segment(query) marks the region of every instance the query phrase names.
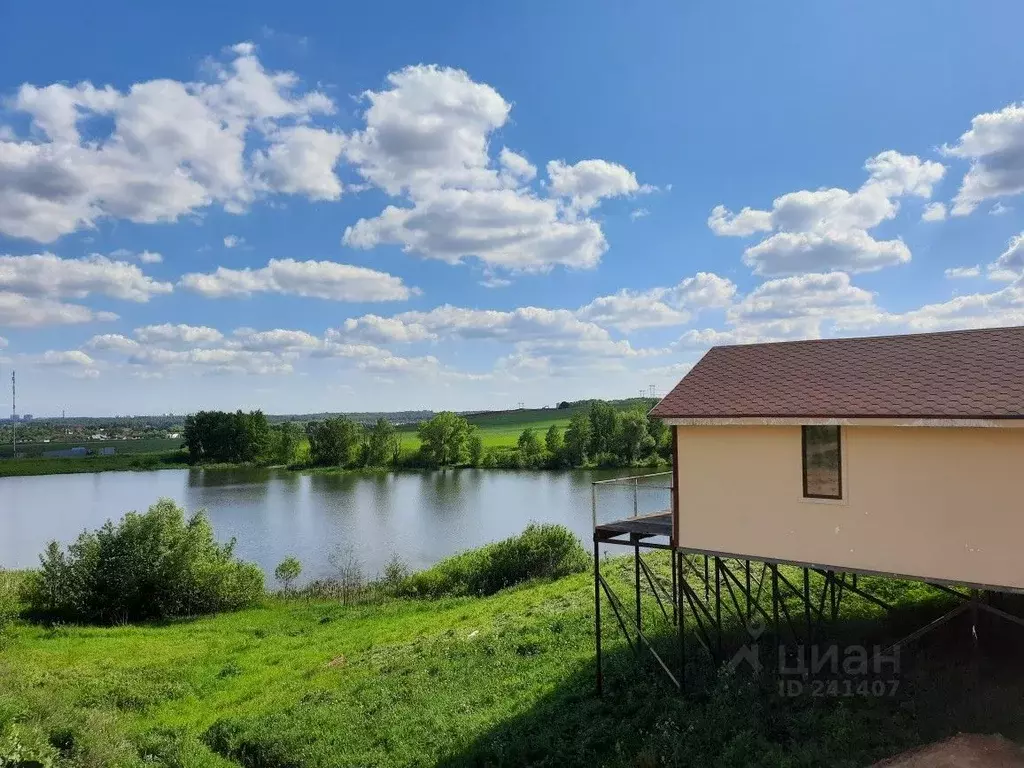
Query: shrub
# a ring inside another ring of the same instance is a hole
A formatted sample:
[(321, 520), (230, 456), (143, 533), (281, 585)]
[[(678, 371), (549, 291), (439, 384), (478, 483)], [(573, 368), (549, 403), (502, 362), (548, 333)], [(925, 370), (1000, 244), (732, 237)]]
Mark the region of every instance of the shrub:
[(14, 722), (6, 724), (0, 723), (0, 766), (10, 766), (14, 768), (50, 768), (58, 762), (59, 754), (48, 742), (43, 734), (37, 728), (27, 727)]
[(561, 525), (531, 523), (522, 534), (447, 558), (429, 569), (410, 575), (403, 583), (399, 593), (407, 596), (426, 597), (489, 595), (507, 587), (537, 578), (556, 578), (583, 571), (587, 568), (588, 556), (573, 533)]
[(285, 591), (289, 591), (294, 581), (301, 575), (302, 567), (301, 562), (293, 556), (287, 556), (275, 569), (274, 576), (282, 585)]
[(241, 608), (257, 601), (263, 594), (263, 576), (258, 567), (234, 558), (234, 541), (222, 546), (216, 543), (210, 524), (203, 513), (196, 513), (186, 520), (184, 511), (171, 500), (162, 499), (143, 513), (129, 512), (118, 525), (110, 521), (94, 532), (85, 532), (64, 551), (53, 541), (41, 557), (41, 567), (26, 579), (22, 596), (31, 613), (39, 617), (91, 623), (112, 623), (197, 615)]
[(385, 566), (382, 574), (379, 580), (380, 585), (387, 591), (392, 593), (396, 592), (410, 575), (410, 569), (406, 564), (397, 554), (393, 554), (389, 561)]
[(20, 612), (18, 596), (18, 585), (22, 577), (21, 573), (6, 571), (0, 568), (0, 642)]

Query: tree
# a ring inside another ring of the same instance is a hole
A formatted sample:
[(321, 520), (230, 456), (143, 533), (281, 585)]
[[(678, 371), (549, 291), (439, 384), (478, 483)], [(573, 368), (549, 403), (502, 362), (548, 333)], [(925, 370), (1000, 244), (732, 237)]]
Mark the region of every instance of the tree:
[(293, 463), (297, 457), (300, 439), (300, 432), (298, 426), (293, 422), (288, 421), (281, 424), (272, 430), (271, 441), (271, 454), (275, 463), (286, 465)]
[(647, 416), (643, 409), (634, 409), (627, 412), (620, 417), (619, 426), (616, 437), (616, 452), (625, 463), (632, 463), (650, 454), (656, 448), (656, 440), (649, 434)]
[(479, 466), (482, 460), (484, 452), (482, 439), (477, 434), (473, 434), (469, 439), (468, 443), (469, 463), (473, 466)]
[(545, 446), (548, 452), (554, 455), (560, 454), (564, 447), (564, 440), (562, 432), (557, 425), (551, 425), (547, 431), (545, 437)]
[(392, 423), (381, 416), (377, 421), (367, 435), (365, 453), (365, 465), (373, 467), (384, 467), (394, 462), (399, 451), (399, 440), (397, 431)]
[(276, 567), (274, 573), (275, 577), (282, 585), (285, 591), (290, 591), (292, 583), (299, 577), (302, 571), (302, 566), (300, 561), (293, 556), (289, 555)]
[(418, 430), (422, 453), (427, 462), (435, 466), (449, 466), (461, 463), (465, 458), (468, 440), (471, 433), (471, 427), (466, 419), (452, 412), (440, 412), (431, 419), (420, 424)]
[(545, 446), (547, 450), (553, 457), (558, 458), (562, 453), (564, 446), (564, 439), (561, 430), (555, 425), (551, 425), (548, 430), (545, 437)]
[(354, 449), (359, 445), (363, 427), (349, 419), (344, 417), (328, 418), (322, 422), (311, 422), (307, 424), (306, 431), (310, 446), (310, 463), (320, 466), (345, 466), (351, 462)]
[(531, 428), (526, 428), (520, 435), (518, 439), (518, 449), (525, 465), (529, 467), (533, 467), (538, 465), (542, 456), (542, 446), (535, 430)]
[(570, 466), (581, 466), (587, 463), (589, 445), (591, 441), (591, 424), (588, 415), (582, 411), (578, 411), (570, 418), (570, 423), (564, 435), (565, 459)]
[(234, 416), (236, 426), (237, 442), (234, 452), (236, 461), (247, 462), (257, 462), (266, 460), (269, 456), (270, 442), (271, 437), (269, 424), (264, 414), (258, 410), (246, 414), (239, 410)]
[(614, 444), (619, 424), (619, 412), (609, 403), (602, 401), (593, 401), (590, 407), (588, 415), (591, 429), (589, 451), (590, 457), (595, 457), (603, 453), (614, 452)]
[(260, 411), (245, 413), (240, 410), (234, 413), (218, 411), (201, 411), (186, 417), (184, 428), (184, 441), (189, 451), (190, 461), (255, 462), (266, 460), (270, 453), (270, 427), (264, 414)]
[(669, 429), (663, 420), (647, 415), (648, 431), (658, 446), (662, 446), (669, 438)]

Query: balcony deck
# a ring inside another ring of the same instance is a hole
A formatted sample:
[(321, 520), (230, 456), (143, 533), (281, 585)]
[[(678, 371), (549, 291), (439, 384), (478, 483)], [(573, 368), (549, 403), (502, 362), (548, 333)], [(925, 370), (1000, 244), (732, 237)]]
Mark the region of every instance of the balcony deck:
[(619, 536), (628, 535), (631, 541), (660, 536), (670, 538), (672, 533), (672, 516), (670, 511), (661, 511), (653, 513), (620, 519), (595, 525), (595, 539), (605, 542), (612, 540)]

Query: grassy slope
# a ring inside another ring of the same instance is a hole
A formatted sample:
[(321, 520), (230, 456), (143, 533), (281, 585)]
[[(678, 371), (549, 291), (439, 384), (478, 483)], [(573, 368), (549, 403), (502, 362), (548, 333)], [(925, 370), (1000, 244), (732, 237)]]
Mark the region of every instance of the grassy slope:
[[(679, 697), (650, 668), (629, 655), (611, 619), (605, 625), (608, 694), (600, 700), (593, 697), (592, 581), (583, 575), (509, 590), (492, 597), (360, 607), (272, 600), (265, 608), (163, 626), (48, 629), (16, 623), (0, 653), (0, 713), (18, 711), (66, 745), (105, 751), (99, 765), (127, 764), (142, 750), (163, 757), (167, 765), (251, 766), (562, 765), (862, 765), (904, 747), (960, 730), (1002, 731), (1013, 738), (1024, 736), (1018, 710), (1024, 678), (1019, 669), (972, 670), (924, 654), (916, 667), (907, 660), (899, 699), (778, 699), (729, 680), (714, 693)], [(623, 589), (632, 563), (620, 561), (605, 568)], [(888, 599), (919, 600), (921, 594), (890, 585)], [(861, 617), (873, 614), (873, 605), (858, 601), (849, 605)]]
[[(492, 421), (484, 419), (470, 419), (470, 423), (474, 424), (485, 448), (515, 447), (521, 433), (527, 428), (534, 428), (542, 440), (549, 427), (554, 425), (564, 430), (569, 425), (569, 416), (559, 417), (559, 411), (549, 410), (538, 414), (544, 417), (519, 421)], [(402, 429), (399, 433), (403, 449), (416, 450), (420, 445), (415, 426)]]
[[(586, 410), (588, 406), (575, 406), (564, 409), (523, 409), (489, 412), (467, 415), (467, 419), (471, 425), (475, 426), (485, 448), (514, 447), (521, 433), (528, 428), (533, 428), (541, 439), (550, 427), (554, 425), (564, 430), (568, 425), (571, 417), (577, 410)], [(413, 450), (419, 447), (415, 425), (407, 425), (399, 430), (403, 448)], [(627, 400), (615, 402), (616, 406), (624, 409), (642, 402), (649, 407), (654, 401)]]

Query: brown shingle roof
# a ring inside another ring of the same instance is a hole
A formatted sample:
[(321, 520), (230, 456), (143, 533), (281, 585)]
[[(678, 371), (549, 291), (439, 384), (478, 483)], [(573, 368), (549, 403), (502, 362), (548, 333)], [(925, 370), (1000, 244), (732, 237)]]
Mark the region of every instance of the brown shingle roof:
[(1016, 327), (908, 335), (756, 344), (712, 348), (651, 413), (662, 418), (798, 417), (895, 418), (1024, 418), (1024, 327)]

